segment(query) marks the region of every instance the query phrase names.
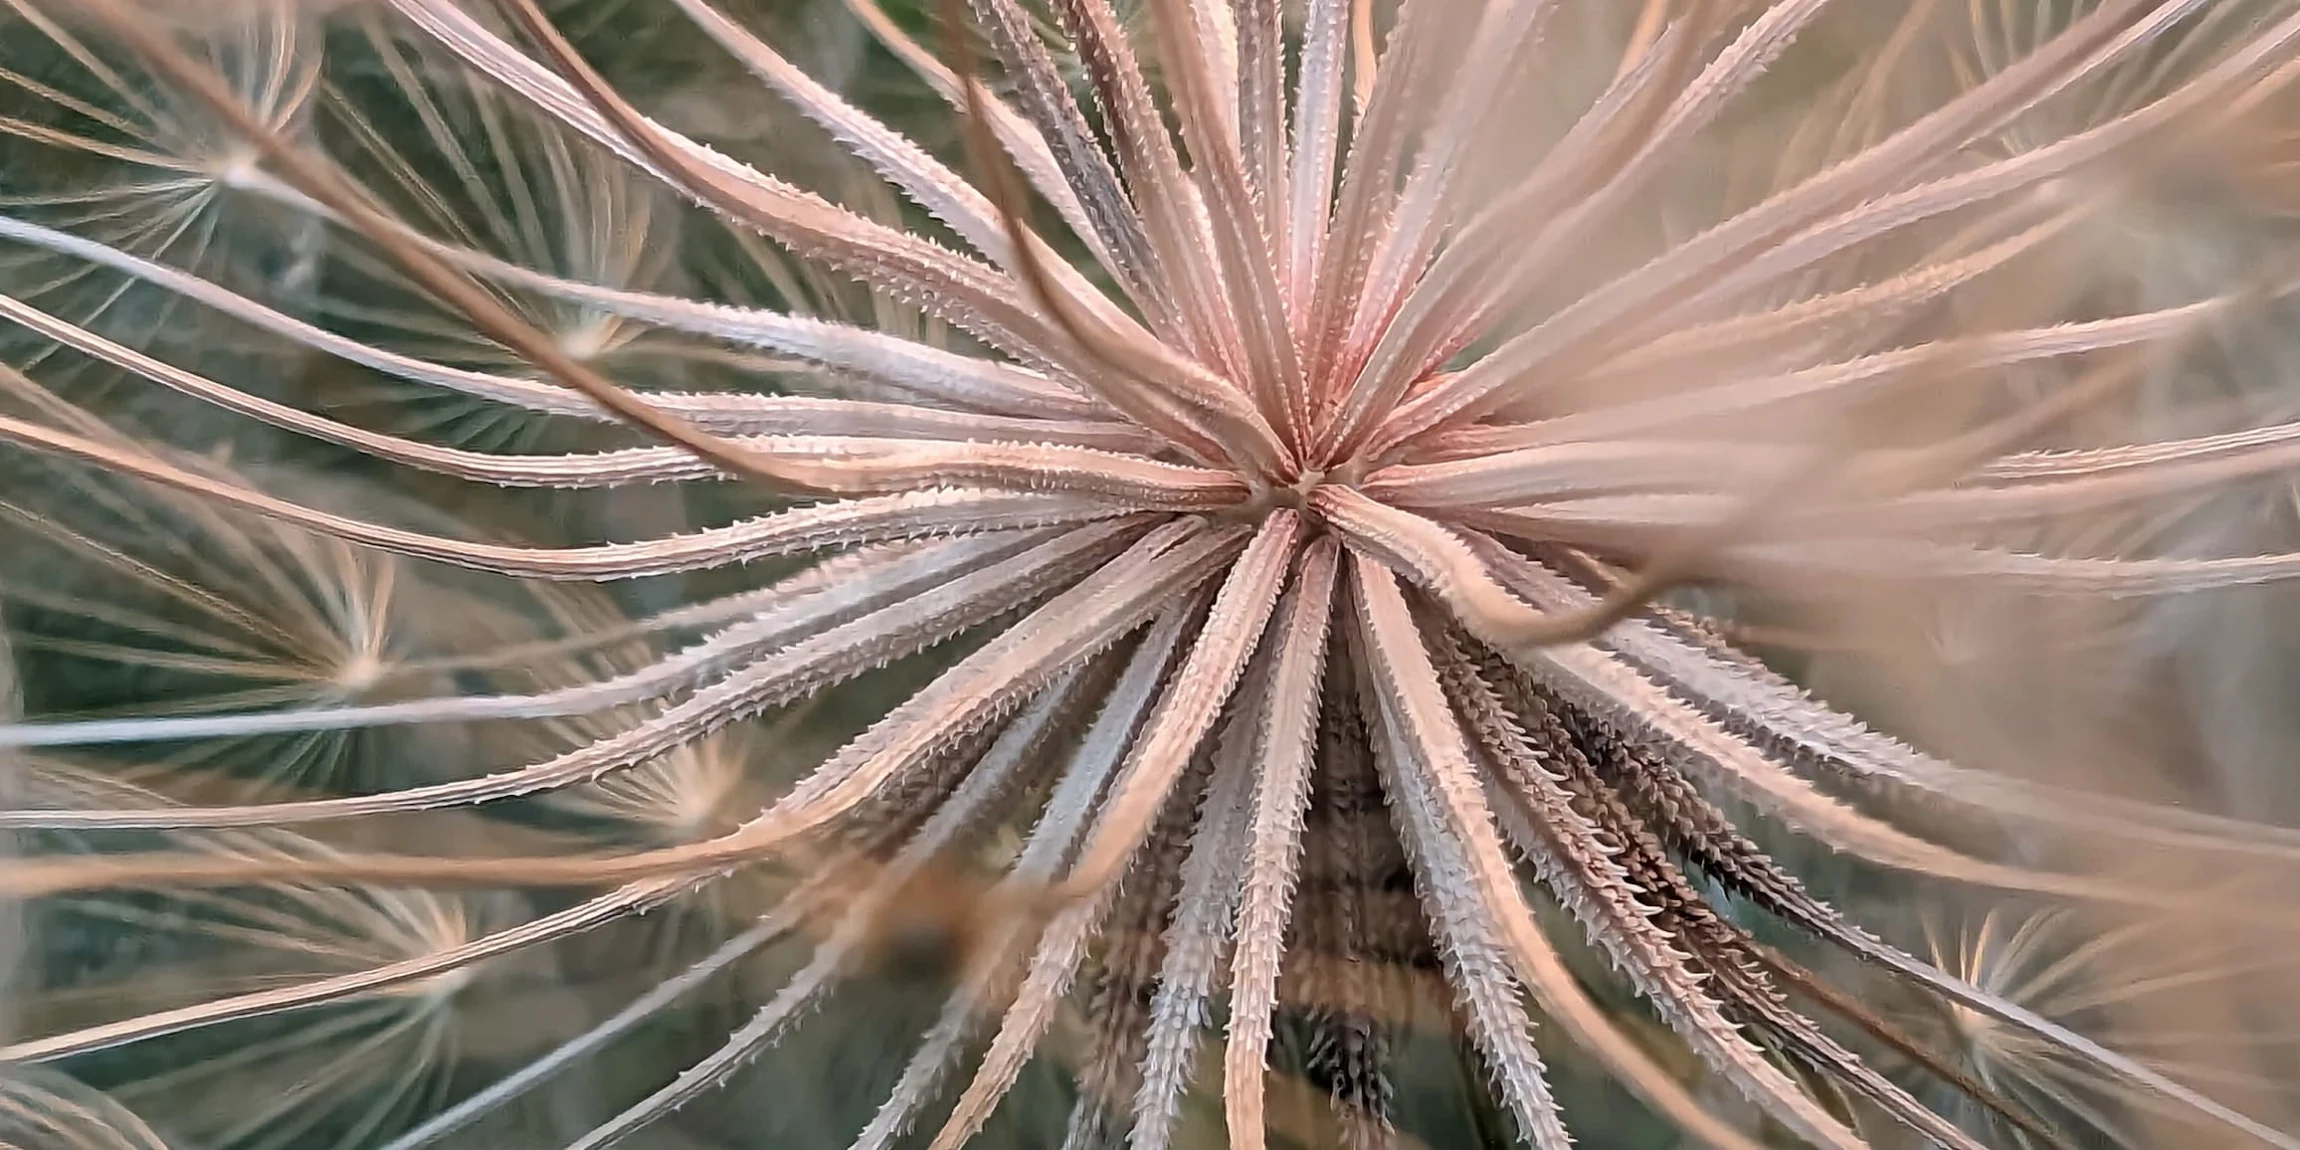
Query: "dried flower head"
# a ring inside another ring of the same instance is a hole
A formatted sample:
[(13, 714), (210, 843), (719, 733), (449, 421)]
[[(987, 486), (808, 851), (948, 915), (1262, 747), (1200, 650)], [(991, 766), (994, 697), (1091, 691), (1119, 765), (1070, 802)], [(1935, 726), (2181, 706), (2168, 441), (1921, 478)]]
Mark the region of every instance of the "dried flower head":
[[(0, 220), (0, 239), (338, 366), (497, 408), (516, 435), (365, 425), (287, 390), (148, 353), (92, 314), (0, 295), (0, 313), (56, 360), (91, 364), (390, 473), (449, 508), (458, 482), (590, 495), (636, 538), (505, 542), (337, 509), (173, 456), (164, 420), (92, 432), (64, 388), (0, 414), (0, 441), (352, 546), (532, 583), (648, 581), (645, 638), (713, 627), (688, 645), (513, 692), (6, 727), (13, 746), (149, 744), (443, 723), (532, 722), (573, 748), (385, 789), (257, 801), (10, 808), (0, 828), (176, 834), (500, 811), (551, 793), (561, 814), (660, 803), (659, 829), (575, 854), (392, 845), (260, 856), (172, 850), (29, 858), (0, 873), (13, 894), (260, 883), (606, 889), (515, 927), (373, 960), (394, 984), (593, 930), (765, 866), (788, 878), (763, 917), (576, 1040), (392, 1143), (443, 1138), (767, 943), (803, 930), (809, 957), (722, 1046), (571, 1144), (616, 1144), (725, 1082), (832, 993), (904, 948), (949, 949), (948, 993), (852, 1144), (890, 1147), (940, 1105), (934, 1150), (974, 1140), (1041, 1050), (1068, 1049), (1078, 1088), (1066, 1144), (1172, 1145), (1202, 1055), (1216, 1062), (1227, 1141), (1254, 1150), (1271, 1137), (1271, 1052), (1296, 1041), (1352, 1146), (1400, 1138), (1398, 1001), (1441, 986), (1511, 1138), (1549, 1150), (1575, 1125), (1552, 1080), (1570, 1048), (1702, 1144), (1749, 1149), (1773, 1132), (1843, 1150), (1883, 1127), (1958, 1150), (2054, 1136), (2019, 1092), (1959, 1069), (1832, 987), (1812, 952), (1841, 952), (2064, 1061), (2210, 1142), (2300, 1147), (2300, 1137), (2000, 992), (1869, 935), (1756, 842), (1770, 828), (1903, 879), (2206, 920), (2281, 897), (2300, 834), (2122, 795), (2111, 781), (1962, 766), (1871, 729), (1758, 659), (1739, 633), (1821, 639), (2008, 611), (2046, 636), (2128, 624), (2136, 603), (2291, 580), (2300, 552), (2202, 553), (2167, 543), (2166, 520), (2269, 490), (2300, 461), (2290, 376), (2269, 376), (2300, 274), (2288, 218), (2300, 9), (2287, 0), (1905, 3), (1770, 0), (1152, 0), (1128, 18), (1108, 0), (948, 0), (935, 49), (874, 0), (846, 7), (946, 110), (964, 165), (923, 148), (801, 67), (789, 42), (702, 0), (671, 0), (691, 28), (909, 202), (909, 214), (846, 206), (674, 127), (620, 75), (642, 66), (533, 0), (377, 0), (331, 12), (252, 2), (188, 26), (152, 23), (131, 0), (7, 0), (122, 98), (168, 114), (125, 121), (55, 86), (17, 85), (60, 110), (148, 140), (136, 151), (10, 121), (18, 138), (85, 155), (115, 197), (139, 164), (323, 229), (336, 295), (223, 275), (47, 186)], [(704, 236), (751, 235), (876, 292), (878, 322), (818, 318), (691, 283), (643, 239), (676, 194)], [(709, 820), (739, 780), (699, 773), (730, 726), (878, 688), (854, 735), (730, 827)], [(358, 67), (298, 55), (303, 20), (358, 30)], [(1880, 1047), (1955, 1087), (1947, 1106), (1881, 1068)], [(629, 501), (632, 488), (733, 481), (682, 506)], [(1731, 619), (1669, 597), (1692, 586), (1736, 599)], [(684, 516), (764, 501), (764, 513), (687, 529)], [(523, 432), (589, 421), (565, 451)], [(306, 129), (298, 86), (318, 85), (326, 113)], [(270, 45), (263, 68), (217, 43)]]

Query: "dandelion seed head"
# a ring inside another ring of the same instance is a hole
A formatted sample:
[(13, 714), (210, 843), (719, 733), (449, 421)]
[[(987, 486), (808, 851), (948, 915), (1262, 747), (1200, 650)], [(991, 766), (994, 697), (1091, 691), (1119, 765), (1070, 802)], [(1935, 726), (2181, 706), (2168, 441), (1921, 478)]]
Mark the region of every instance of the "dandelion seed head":
[[(2182, 531), (2203, 507), (2256, 508), (2300, 456), (2279, 373), (2300, 266), (2274, 217), (2273, 152), (2229, 143), (2283, 137), (2300, 14), (2287, 0), (1852, 5), (1821, 0), (1308, 0), (979, 0), (920, 14), (849, 0), (836, 32), (680, 0), (669, 32), (625, 39), (623, 8), (412, 0), (153, 28), (123, 0), (55, 0), (124, 63), (175, 165), (308, 226), (316, 275), (252, 286), (58, 196), (0, 220), (31, 261), (96, 269), (311, 366), (288, 386), (234, 373), (206, 342), (115, 341), (97, 303), (56, 314), (0, 298), (39, 351), (8, 376), (0, 440), (66, 477), (14, 519), (163, 600), (200, 588), (198, 541), (299, 557), (260, 603), (221, 587), (192, 601), (287, 646), (275, 689), (110, 717), (33, 712), (0, 741), (41, 748), (377, 747), (378, 772), (223, 794), (195, 762), (147, 794), (96, 771), (65, 802), (0, 811), (0, 827), (47, 837), (0, 887), (47, 903), (158, 897), (213, 911), (245, 885), (327, 911), (285, 935), (324, 959), (305, 981), (47, 1027), (17, 1050), (61, 1060), (267, 1018), (336, 1053), (325, 1012), (373, 1007), (395, 1042), (427, 1051), (376, 1106), (297, 1095), (208, 1136), (417, 1146), (500, 1119), (675, 1010), (714, 1021), (631, 1098), (574, 1097), (575, 1126), (537, 1143), (591, 1150), (742, 1112), (738, 1078), (807, 1062), (789, 1047), (882, 982), (926, 998), (859, 1099), (825, 1099), (818, 1139), (956, 1150), (1040, 1117), (1034, 1067), (1060, 1062), (1065, 1145), (1177, 1146), (1204, 1088), (1237, 1150), (1268, 1146), (1291, 1084), (1319, 1088), (1347, 1145), (1398, 1146), (1445, 1128), (1399, 1087), (1424, 1040), (1449, 1052), (1494, 1139), (1550, 1150), (1602, 1141), (1571, 1083), (1594, 1071), (1698, 1144), (2025, 1146), (2077, 1105), (2007, 1068), (2077, 1070), (2109, 1101), (2197, 1137), (2300, 1148), (2274, 1094), (2184, 1073), (2045, 998), (2028, 943), (1912, 951), (1872, 910), (1937, 891), (2213, 922), (2278, 913), (2300, 835), (2217, 803), (2157, 805), (2188, 736), (2141, 641), (2155, 605), (2290, 583), (2300, 557), (2241, 515)], [(98, 408), (129, 386), (408, 491), (404, 502), (323, 499)], [(457, 1091), (460, 1044), (523, 974), (565, 968), (577, 1024), (491, 1083)], [(1847, 961), (1940, 1008), (1939, 1044), (1845, 991)], [(28, 582), (74, 629), (118, 622), (109, 605)], [(198, 518), (192, 546), (154, 547), (150, 499)], [(692, 35), (692, 75), (650, 80), (645, 50)], [(911, 102), (842, 78), (883, 50)], [(1806, 643), (1803, 683), (1739, 637)], [(710, 96), (738, 82), (772, 96), (778, 120)], [(195, 612), (175, 604), (129, 629), (166, 640)], [(99, 390), (42, 382), (90, 366)], [(63, 523), (116, 517), (118, 541)], [(340, 1054), (332, 1082), (376, 1080)]]

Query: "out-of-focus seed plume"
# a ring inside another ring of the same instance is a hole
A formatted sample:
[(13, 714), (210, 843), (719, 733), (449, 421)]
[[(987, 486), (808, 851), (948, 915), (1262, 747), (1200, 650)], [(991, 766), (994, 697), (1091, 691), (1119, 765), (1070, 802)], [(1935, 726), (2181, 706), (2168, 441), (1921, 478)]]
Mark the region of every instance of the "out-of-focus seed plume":
[(36, 1067), (10, 1066), (0, 1069), (0, 1145), (52, 1147), (56, 1150), (170, 1150), (155, 1132), (118, 1103), (59, 1074)]

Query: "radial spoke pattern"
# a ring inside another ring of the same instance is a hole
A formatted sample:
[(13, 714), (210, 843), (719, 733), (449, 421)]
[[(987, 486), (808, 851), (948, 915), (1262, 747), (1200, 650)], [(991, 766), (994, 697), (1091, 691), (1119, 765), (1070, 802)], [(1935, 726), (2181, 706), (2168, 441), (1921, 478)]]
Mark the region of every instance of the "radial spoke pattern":
[[(1231, 1147), (1284, 1145), (1305, 1084), (1350, 1147), (1414, 1145), (1414, 1016), (1435, 1014), (1498, 1138), (1545, 1150), (1605, 1142), (1574, 1105), (1594, 1069), (1703, 1145), (2128, 1145), (2141, 1115), (2172, 1142), (2300, 1148), (2272, 1079), (2173, 1058), (2052, 970), (1885, 941), (1821, 889), (1935, 890), (2227, 929), (2291, 911), (2300, 832), (2121, 793), (2109, 779), (2045, 782), (1856, 720), (1737, 641), (1777, 619), (1821, 638), (1960, 601), (2125, 625), (2172, 598), (2293, 582), (2300, 549), (2196, 547), (2164, 525), (2227, 507), (2287, 527), (2300, 448), (2290, 335), (2300, 283), (2300, 7), (2288, 0), (1644, 0), (943, 0), (932, 41), (874, 0), (810, 14), (888, 52), (931, 115), (834, 75), (772, 4), (399, 0), (340, 6), (249, 0), (195, 13), (129, 0), (0, 0), (0, 527), (0, 592), (30, 714), (0, 716), (6, 894), (32, 918), (139, 937), (198, 978), (115, 991), (33, 930), (23, 959), (31, 1024), (0, 1061), (62, 1064), (156, 1115), (153, 1129), (42, 1070), (0, 1089), (0, 1120), (40, 1145), (233, 1147), (642, 1144), (920, 952), (936, 991), (882, 1085), (824, 1144), (956, 1146), (1000, 1137), (1045, 1058), (1073, 1079), (1064, 1147), (1182, 1147), (1216, 1116)], [(672, 1013), (733, 1007), (713, 1048), (538, 1134), (540, 1100)], [(1953, 1012), (1982, 1053), (1932, 1043), (1848, 990), (1852, 968)], [(358, 477), (346, 494), (302, 481), (314, 459)], [(254, 1103), (227, 1114), (199, 1095), (254, 1080)], [(91, 667), (147, 686), (89, 702)], [(652, 67), (706, 75), (666, 99)]]

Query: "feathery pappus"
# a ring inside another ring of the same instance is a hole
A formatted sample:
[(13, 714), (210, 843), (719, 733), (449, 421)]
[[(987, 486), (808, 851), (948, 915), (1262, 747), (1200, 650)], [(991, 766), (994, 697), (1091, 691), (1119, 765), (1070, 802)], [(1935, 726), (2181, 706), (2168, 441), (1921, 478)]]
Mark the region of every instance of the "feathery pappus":
[[(2300, 5), (2288, 0), (1050, 0), (593, 3), (589, 0), (0, 0), (0, 529), (16, 708), (0, 727), (11, 1028), (0, 1054), (25, 1098), (95, 1086), (122, 1147), (973, 1145), (1630, 1145), (1629, 1137), (1722, 1147), (2300, 1146), (2283, 942), (2300, 839), (2223, 771), (2227, 714), (2165, 688), (2186, 613), (2239, 601), (2268, 632), (2299, 565)], [(1932, 899), (2217, 940), (2203, 1008), (2067, 992), (2082, 962), (2024, 982), (1942, 952), (1892, 910)], [(858, 1011), (897, 1052), (855, 1104), (759, 1133), (730, 1084), (806, 1069), (783, 1051)], [(2143, 1035), (2181, 1014), (2213, 1030), (2164, 1059)], [(1946, 1011), (1948, 1043), (1863, 987)], [(1838, 699), (1830, 664), (1876, 670)], [(267, 1105), (219, 1113), (219, 1082)]]

